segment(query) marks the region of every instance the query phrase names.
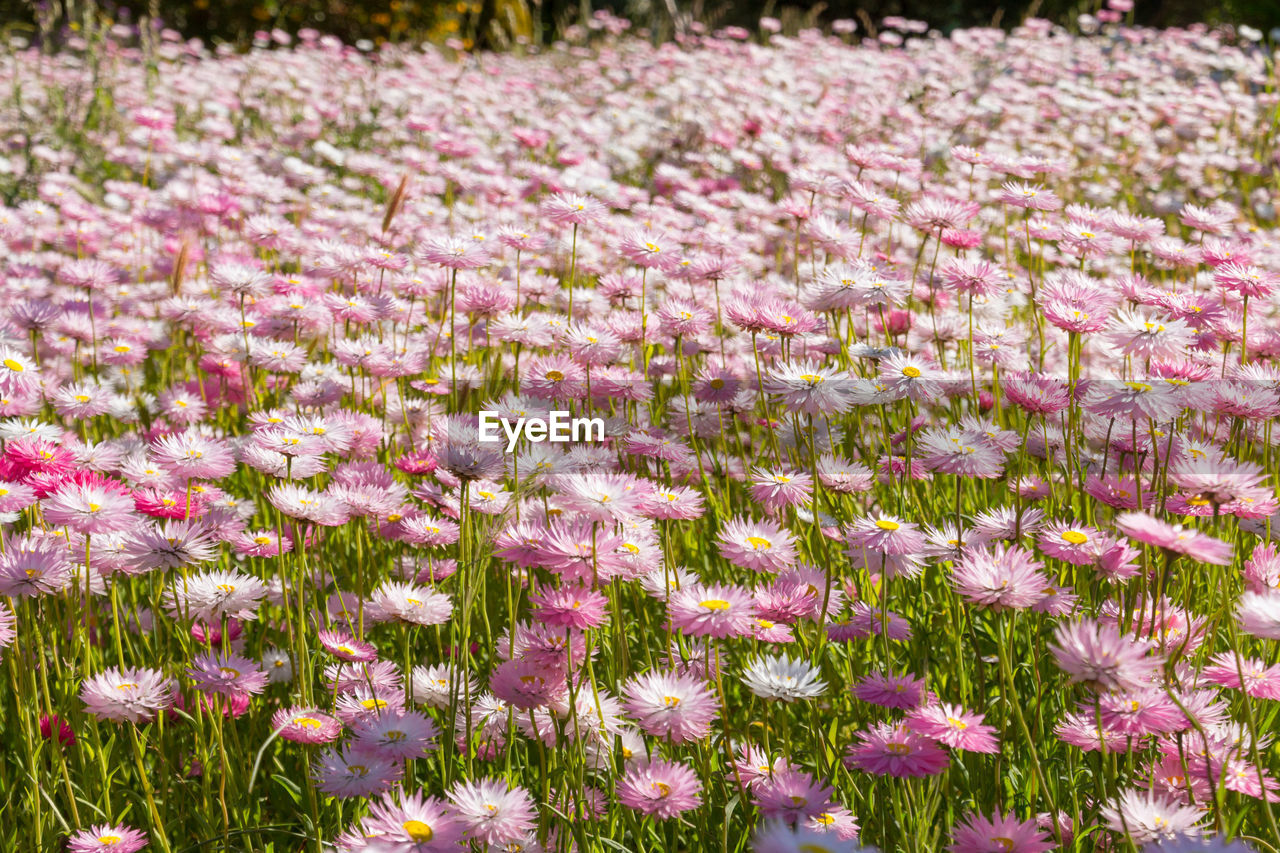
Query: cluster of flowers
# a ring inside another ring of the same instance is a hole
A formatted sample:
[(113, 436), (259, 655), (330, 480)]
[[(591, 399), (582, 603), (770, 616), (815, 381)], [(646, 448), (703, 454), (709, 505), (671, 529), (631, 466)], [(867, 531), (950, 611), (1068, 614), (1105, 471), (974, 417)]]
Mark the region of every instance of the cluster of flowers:
[[(21, 50), (0, 56), (6, 135), (29, 141), (0, 159), (15, 200), (0, 209), (0, 643), (4, 670), (0, 787), (39, 793), (1, 806), (5, 826), (41, 849), (120, 853), (185, 845), (405, 853), (624, 849), (828, 851), (1250, 850), (1249, 839), (1277, 839), (1274, 722), (1280, 707), (1280, 511), (1275, 492), (1280, 396), (1280, 243), (1274, 222), (1277, 98), (1264, 52), (1226, 32), (1128, 29), (1114, 0), (1090, 37), (1072, 37), (1044, 22), (940, 36), (902, 19), (867, 37), (696, 32), (655, 48), (600, 14), (594, 43), (539, 55), (466, 57), (387, 45), (371, 55), (309, 32), (237, 55), (156, 31), (93, 33), (52, 58)], [(566, 410), (604, 420), (604, 440), (571, 444), (481, 441), (480, 410), (513, 420)]]

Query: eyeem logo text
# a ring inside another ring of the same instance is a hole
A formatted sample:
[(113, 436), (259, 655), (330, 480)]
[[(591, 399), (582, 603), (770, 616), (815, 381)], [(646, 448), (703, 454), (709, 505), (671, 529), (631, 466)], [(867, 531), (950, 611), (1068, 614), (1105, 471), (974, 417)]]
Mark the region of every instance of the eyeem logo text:
[(507, 440), (506, 452), (511, 453), (521, 438), (537, 444), (546, 441), (557, 443), (592, 441), (604, 441), (604, 420), (600, 418), (574, 417), (569, 411), (556, 410), (550, 411), (547, 418), (537, 417), (520, 417), (513, 422), (500, 416), (496, 411), (484, 410), (479, 413), (478, 437), (481, 442), (498, 442), (504, 434)]

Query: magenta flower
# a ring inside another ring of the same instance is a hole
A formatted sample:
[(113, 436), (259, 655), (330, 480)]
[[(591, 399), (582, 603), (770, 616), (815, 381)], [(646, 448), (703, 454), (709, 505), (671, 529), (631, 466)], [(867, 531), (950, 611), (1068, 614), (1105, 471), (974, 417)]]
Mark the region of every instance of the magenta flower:
[(876, 775), (900, 777), (920, 777), (939, 774), (949, 766), (949, 756), (931, 740), (916, 734), (904, 726), (878, 722), (870, 729), (857, 733), (857, 742), (848, 747), (844, 759), (846, 766)]
[(535, 608), (535, 618), (547, 625), (563, 629), (585, 630), (599, 627), (607, 622), (609, 602), (605, 595), (595, 590), (576, 585), (565, 585), (529, 597)]
[(953, 842), (947, 849), (953, 853), (1041, 853), (1054, 849), (1056, 845), (1050, 841), (1048, 833), (1038, 828), (1036, 820), (1018, 821), (1012, 813), (1002, 815), (998, 811), (989, 818), (979, 814), (971, 814), (952, 831)]

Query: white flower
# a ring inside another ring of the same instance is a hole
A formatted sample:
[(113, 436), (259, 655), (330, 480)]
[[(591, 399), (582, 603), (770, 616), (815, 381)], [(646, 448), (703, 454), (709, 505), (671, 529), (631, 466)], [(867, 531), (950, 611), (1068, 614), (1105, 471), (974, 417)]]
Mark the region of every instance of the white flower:
[(812, 699), (822, 694), (828, 685), (820, 679), (820, 670), (803, 661), (771, 656), (755, 659), (749, 663), (742, 676), (743, 682), (752, 693), (764, 699), (780, 699), (787, 702), (805, 699)]
[(293, 676), (293, 669), (291, 659), (286, 652), (275, 648), (269, 648), (262, 654), (262, 665), (271, 683), (281, 683), (291, 681)]

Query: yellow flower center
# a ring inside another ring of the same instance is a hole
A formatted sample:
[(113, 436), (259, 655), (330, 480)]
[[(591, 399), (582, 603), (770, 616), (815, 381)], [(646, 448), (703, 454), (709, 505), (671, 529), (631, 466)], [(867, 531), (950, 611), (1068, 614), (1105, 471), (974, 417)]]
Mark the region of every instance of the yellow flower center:
[(699, 606), (705, 609), (713, 611), (722, 611), (730, 609), (730, 603), (722, 599), (708, 599), (701, 602)]
[(885, 745), (885, 751), (893, 755), (907, 755), (910, 751), (910, 746), (904, 743), (890, 743)]
[(558, 382), (564, 380), (564, 374), (558, 370), (553, 369), (548, 371), (544, 374), (546, 379), (554, 382)]
[(887, 519), (881, 519), (876, 521), (876, 526), (883, 530), (892, 532), (897, 530), (900, 528), (900, 524), (894, 521)]
[(372, 710), (385, 708), (388, 704), (387, 701), (375, 698), (370, 698), (362, 701), (361, 704), (364, 708)]
[(1082, 532), (1073, 529), (1065, 531), (1061, 534), (1061, 539), (1066, 542), (1073, 545), (1079, 545), (1088, 541), (1088, 536)]
[(746, 537), (746, 543), (752, 546), (753, 550), (770, 550), (772, 546), (771, 542), (765, 538), (754, 536)]
[(321, 721), (313, 717), (307, 716), (300, 716), (293, 719), (292, 724), (300, 728), (311, 729), (319, 729), (322, 725)]
[(20, 362), (12, 358), (6, 358), (3, 362), (4, 366), (15, 372), (24, 372), (25, 368)]
[(904, 367), (901, 372), (903, 376), (914, 379), (920, 377), (922, 374), (920, 369), (914, 366), (909, 365)]
[(123, 840), (121, 836), (113, 835), (102, 835), (97, 838), (97, 841), (101, 844), (109, 847), (118, 845)]

